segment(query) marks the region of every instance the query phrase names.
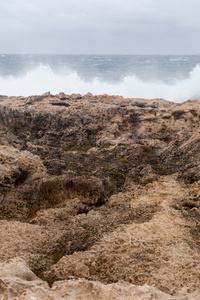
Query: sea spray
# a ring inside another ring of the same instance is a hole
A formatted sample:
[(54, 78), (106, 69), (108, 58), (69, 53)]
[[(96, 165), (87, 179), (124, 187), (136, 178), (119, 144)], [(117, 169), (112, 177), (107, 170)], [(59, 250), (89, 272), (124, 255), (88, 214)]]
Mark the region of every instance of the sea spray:
[[(89, 92), (96, 94), (120, 95), (124, 97), (135, 98), (163, 98), (167, 100), (178, 102), (182, 102), (186, 100), (200, 100), (200, 65), (198, 64), (189, 72), (185, 72), (183, 76), (168, 76), (167, 81), (165, 76), (154, 76), (157, 70), (155, 64), (143, 71), (145, 76), (141, 77), (141, 70), (132, 71), (128, 74), (122, 73), (119, 77), (119, 69), (115, 72), (114, 68), (109, 69), (109, 65), (104, 66), (104, 72), (102, 76), (102, 60), (100, 65), (95, 66), (95, 72), (86, 76), (82, 76), (88, 71), (85, 64), (82, 68), (75, 68), (65, 64), (61, 70), (61, 66), (57, 69), (50, 64), (46, 63), (34, 64), (30, 64), (28, 69), (22, 73), (4, 74), (0, 73), (0, 94), (11, 96), (27, 96), (41, 94), (50, 91), (53, 95), (63, 91), (67, 94), (77, 93), (84, 94)], [(169, 63), (180, 63), (180, 59), (172, 57)], [(107, 58), (106, 63), (111, 63)], [(187, 64), (187, 59), (182, 61)], [(89, 67), (92, 68), (93, 60)], [(170, 74), (174, 74), (170, 68)], [(109, 73), (109, 79), (105, 76)], [(165, 66), (166, 70), (162, 71), (166, 73), (167, 67)], [(145, 66), (143, 62), (142, 69)], [(159, 73), (161, 67), (159, 65)], [(152, 67), (152, 74), (150, 71)]]

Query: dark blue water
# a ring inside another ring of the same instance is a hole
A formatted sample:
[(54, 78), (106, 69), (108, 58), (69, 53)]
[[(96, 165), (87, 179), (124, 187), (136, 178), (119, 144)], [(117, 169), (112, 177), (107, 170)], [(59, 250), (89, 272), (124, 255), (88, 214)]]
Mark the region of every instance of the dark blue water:
[[(200, 56), (187, 56), (137, 55), (2, 55), (0, 57), (0, 94), (15, 95), (25, 95), (40, 94), (47, 91), (54, 93), (62, 92), (69, 93), (84, 93), (91, 92), (94, 94), (119, 94), (125, 97), (165, 98), (174, 101), (183, 101), (189, 99), (200, 99), (200, 72), (199, 68), (200, 60)], [(182, 89), (186, 89), (184, 94)]]

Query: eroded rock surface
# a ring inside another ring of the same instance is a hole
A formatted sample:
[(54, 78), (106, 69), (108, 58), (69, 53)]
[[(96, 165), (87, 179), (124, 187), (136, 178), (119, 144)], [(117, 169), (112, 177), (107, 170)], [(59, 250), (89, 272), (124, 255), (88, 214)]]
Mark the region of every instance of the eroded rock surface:
[(178, 299), (200, 299), (200, 293), (200, 155), (200, 103), (196, 101), (188, 101), (181, 104), (177, 104), (160, 99), (147, 100), (143, 99), (125, 99), (115, 96), (71, 95), (47, 93), (41, 96), (23, 97), (0, 97), (0, 236), (1, 243), (0, 254), (0, 295), (6, 299)]

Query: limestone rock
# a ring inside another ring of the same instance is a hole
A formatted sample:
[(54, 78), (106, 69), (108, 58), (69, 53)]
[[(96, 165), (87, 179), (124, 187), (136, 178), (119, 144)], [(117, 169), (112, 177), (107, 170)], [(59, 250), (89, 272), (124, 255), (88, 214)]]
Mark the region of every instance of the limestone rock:
[(30, 270), (23, 259), (19, 258), (14, 258), (0, 264), (0, 295), (2, 299), (14, 299), (15, 296), (17, 296), (18, 292), (25, 289), (37, 287), (36, 286), (44, 287), (48, 287), (46, 283), (40, 279), (32, 272)]
[[(136, 300), (140, 299), (147, 300), (153, 299), (162, 300), (185, 300), (186, 298), (183, 296), (171, 296), (167, 294), (160, 291), (154, 287), (151, 287), (147, 285), (141, 286), (136, 286), (125, 282), (121, 282), (105, 285), (99, 282), (95, 282), (84, 280), (68, 280), (70, 281), (59, 282), (55, 283), (50, 291), (36, 287), (37, 288), (32, 288), (21, 293), (19, 295), (15, 300), (26, 300), (30, 299), (47, 300), (58, 300), (62, 299), (71, 300), (71, 299), (78, 300), (86, 300), (84, 299), (93, 300), (120, 300), (124, 299), (131, 300)], [(199, 294), (197, 295), (188, 295), (187, 299), (196, 300)]]
[[(52, 95), (48, 92), (40, 96), (22, 97), (0, 96), (0, 235), (1, 291), (5, 298), (28, 299), (112, 299), (199, 299), (200, 223), (200, 102), (192, 100), (177, 104), (161, 99), (125, 99), (121, 96), (65, 94)], [(53, 286), (51, 289), (33, 275), (32, 271)], [(30, 270), (19, 260), (16, 256), (21, 257), (30, 266)], [(29, 275), (31, 279), (28, 285)]]
[(0, 145), (0, 186), (11, 186), (16, 185), (21, 182), (25, 181), (30, 175), (32, 180), (39, 174), (44, 175), (46, 170), (40, 158), (27, 151), (20, 151), (14, 147), (4, 146)]

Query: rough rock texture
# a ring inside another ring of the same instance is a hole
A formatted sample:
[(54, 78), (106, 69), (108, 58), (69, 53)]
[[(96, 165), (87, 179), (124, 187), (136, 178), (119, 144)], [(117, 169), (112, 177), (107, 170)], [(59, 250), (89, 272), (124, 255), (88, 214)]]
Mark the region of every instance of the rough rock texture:
[(126, 99), (116, 96), (71, 95), (47, 93), (41, 96), (34, 96), (26, 98), (0, 96), (0, 238), (1, 242), (0, 257), (0, 297), (7, 299), (167, 299), (200, 299), (200, 124), (200, 103), (196, 101), (188, 101), (181, 104), (177, 104), (160, 99), (147, 100), (143, 99)]
[(40, 279), (32, 272), (30, 270), (26, 264), (25, 261), (19, 258), (14, 258), (0, 264), (0, 291), (1, 299), (12, 299), (22, 290), (29, 288), (33, 288), (38, 286), (42, 288), (48, 287), (47, 283), (46, 283)]
[(19, 296), (14, 299), (19, 300), (39, 299), (50, 300), (59, 300), (64, 299), (68, 300), (75, 299), (83, 300), (87, 299), (94, 300), (116, 300), (120, 299), (133, 300), (149, 300), (153, 299), (160, 300), (194, 300), (198, 296), (197, 293), (191, 295), (174, 297), (160, 291), (154, 287), (151, 287), (147, 285), (141, 286), (136, 286), (125, 282), (121, 282), (105, 285), (97, 281), (95, 282), (85, 280), (81, 280), (71, 280), (60, 282), (56, 282), (53, 286), (51, 290), (46, 288), (37, 287), (31, 288), (20, 293), (17, 295)]

